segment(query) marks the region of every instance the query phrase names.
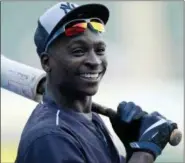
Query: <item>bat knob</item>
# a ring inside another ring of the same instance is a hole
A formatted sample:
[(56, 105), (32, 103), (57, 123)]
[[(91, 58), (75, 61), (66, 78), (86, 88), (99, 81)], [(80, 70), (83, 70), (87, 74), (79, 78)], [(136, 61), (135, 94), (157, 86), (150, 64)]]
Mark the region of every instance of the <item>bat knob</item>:
[(170, 142), (170, 145), (174, 146), (178, 145), (181, 141), (182, 137), (182, 135), (181, 131), (177, 130), (179, 129), (174, 129), (171, 134), (169, 144)]

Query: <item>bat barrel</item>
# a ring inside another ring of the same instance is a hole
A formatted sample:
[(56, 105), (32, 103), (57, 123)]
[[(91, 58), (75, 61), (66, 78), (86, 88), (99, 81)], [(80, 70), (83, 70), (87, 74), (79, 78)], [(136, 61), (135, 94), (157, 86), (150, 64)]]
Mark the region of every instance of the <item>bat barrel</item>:
[(3, 55), (1, 55), (1, 87), (15, 93), (32, 100), (39, 102), (40, 98), (38, 97), (40, 96), (37, 91), (39, 83), (40, 83), (45, 80), (46, 73), (42, 70), (14, 61), (10, 59), (9, 59)]

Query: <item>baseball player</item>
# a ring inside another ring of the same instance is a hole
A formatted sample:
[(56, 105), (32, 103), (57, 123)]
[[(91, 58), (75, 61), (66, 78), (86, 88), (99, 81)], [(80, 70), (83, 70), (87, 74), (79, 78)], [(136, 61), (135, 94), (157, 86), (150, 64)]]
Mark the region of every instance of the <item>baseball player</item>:
[(92, 107), (92, 96), (96, 94), (100, 82), (106, 71), (107, 66), (106, 53), (106, 44), (101, 33), (105, 32), (105, 26), (109, 18), (109, 10), (103, 4), (88, 4), (80, 6), (73, 3), (63, 2), (59, 2), (46, 11), (38, 20), (38, 26), (35, 33), (34, 40), (43, 70), (47, 73), (46, 78), (45, 92), (42, 102), (38, 104), (30, 116), (26, 124), (22, 133), (17, 154), (16, 163), (126, 163), (153, 163), (160, 154), (168, 142), (172, 130), (178, 126), (156, 112), (149, 114), (145, 112), (137, 105), (132, 102), (121, 102), (118, 106), (117, 117), (110, 118), (113, 128), (125, 147), (126, 151), (126, 156), (125, 158), (119, 154), (114, 144), (108, 131), (99, 115), (91, 111)]

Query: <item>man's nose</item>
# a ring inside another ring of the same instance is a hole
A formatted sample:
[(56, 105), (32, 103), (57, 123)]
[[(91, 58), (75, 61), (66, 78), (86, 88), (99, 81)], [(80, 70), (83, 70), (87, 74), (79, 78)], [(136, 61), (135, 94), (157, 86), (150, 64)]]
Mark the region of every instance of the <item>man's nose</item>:
[(87, 65), (93, 67), (99, 66), (102, 62), (101, 58), (99, 58), (101, 57), (97, 55), (94, 51), (93, 49), (87, 56), (85, 63)]

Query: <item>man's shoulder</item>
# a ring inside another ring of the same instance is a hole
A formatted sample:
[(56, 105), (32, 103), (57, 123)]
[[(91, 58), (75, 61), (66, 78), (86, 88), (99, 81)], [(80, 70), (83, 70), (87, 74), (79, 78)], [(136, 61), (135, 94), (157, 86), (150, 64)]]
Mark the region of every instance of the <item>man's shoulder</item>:
[(27, 134), (25, 133), (33, 132), (37, 131), (37, 130), (42, 132), (45, 130), (39, 130), (42, 128), (49, 128), (53, 126), (55, 126), (55, 111), (54, 111), (50, 109), (46, 106), (42, 104), (38, 104), (31, 114), (28, 120), (27, 121), (23, 131), (22, 136), (25, 135)]
[(49, 108), (47, 108), (47, 106), (40, 104), (38, 104), (30, 116), (23, 130), (20, 141), (19, 146), (23, 151), (27, 149), (34, 141), (46, 135), (58, 134), (62, 134), (60, 133), (64, 131), (63, 130), (61, 126), (57, 126), (56, 121), (56, 111)]
[(27, 149), (30, 145), (36, 141), (36, 140), (48, 135), (52, 136), (53, 135), (66, 135), (68, 134), (63, 127), (59, 126), (57, 126), (49, 124), (44, 124), (40, 123), (35, 126), (29, 129), (25, 132), (23, 132), (21, 138), (19, 146), (23, 149), (23, 151)]
[[(50, 124), (42, 124), (40, 123), (38, 124), (32, 128), (31, 128), (24, 133), (23, 134), (20, 141), (17, 155), (17, 159), (24, 159), (27, 153), (31, 150), (36, 150), (37, 147), (42, 149), (44, 147), (39, 147), (42, 143), (45, 148), (45, 146), (49, 147), (46, 144), (52, 142), (56, 144), (63, 142), (66, 142), (68, 139), (68, 142), (71, 142), (76, 144), (77, 142), (75, 138), (67, 132), (66, 133), (65, 127), (58, 126)], [(49, 148), (47, 149), (50, 150)]]

